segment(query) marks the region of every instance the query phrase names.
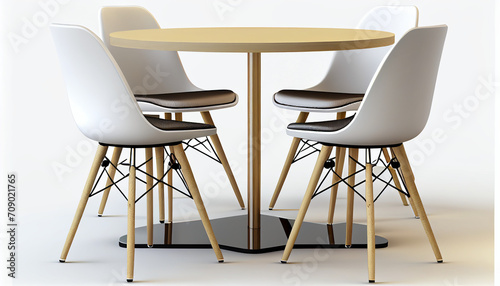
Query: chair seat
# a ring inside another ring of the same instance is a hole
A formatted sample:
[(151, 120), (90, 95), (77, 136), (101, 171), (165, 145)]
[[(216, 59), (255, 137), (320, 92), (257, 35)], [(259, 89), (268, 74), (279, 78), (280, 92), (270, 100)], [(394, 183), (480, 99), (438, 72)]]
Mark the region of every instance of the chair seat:
[(166, 120), (164, 119), (154, 117), (146, 116), (147, 121), (157, 128), (165, 131), (174, 130), (192, 130), (209, 129), (213, 129), (216, 127), (215, 126), (207, 124), (190, 122), (184, 121)]
[(229, 90), (205, 90), (201, 91), (194, 91), (173, 93), (141, 95), (135, 95), (137, 102), (143, 111), (164, 112), (171, 111), (176, 112), (199, 111), (217, 109), (217, 108), (233, 106), (237, 103), (237, 95), (233, 92)]
[(308, 90), (282, 90), (274, 94), (273, 101), (276, 106), (283, 108), (309, 112), (337, 112), (357, 110), (363, 98), (364, 94), (345, 93), (337, 92), (328, 92)]
[(288, 129), (295, 130), (305, 131), (324, 132), (332, 132), (340, 130), (346, 127), (352, 120), (355, 116), (351, 116), (346, 118), (337, 120), (323, 121), (318, 122), (298, 123), (292, 123), (288, 125)]

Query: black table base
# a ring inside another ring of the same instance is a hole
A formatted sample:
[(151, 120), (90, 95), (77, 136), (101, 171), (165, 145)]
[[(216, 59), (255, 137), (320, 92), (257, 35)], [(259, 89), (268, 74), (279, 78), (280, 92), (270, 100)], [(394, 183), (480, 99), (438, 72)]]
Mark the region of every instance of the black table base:
[[(210, 220), (221, 249), (244, 253), (263, 253), (281, 250), (285, 248), (288, 236), (295, 220), (266, 215), (261, 215), (260, 249), (249, 249), (248, 238), (247, 215), (242, 215)], [(154, 224), (154, 235), (152, 248), (211, 248), (209, 241), (201, 221), (191, 221), (187, 222), (178, 222), (170, 224)], [(297, 238), (294, 248), (345, 248), (345, 223), (330, 225), (304, 222)], [(366, 225), (353, 224), (352, 248), (366, 248)], [(136, 248), (148, 248), (146, 226), (136, 228)], [(388, 247), (388, 242), (385, 238), (376, 236), (376, 248)], [(120, 247), (126, 247), (127, 236), (123, 235), (119, 240)]]

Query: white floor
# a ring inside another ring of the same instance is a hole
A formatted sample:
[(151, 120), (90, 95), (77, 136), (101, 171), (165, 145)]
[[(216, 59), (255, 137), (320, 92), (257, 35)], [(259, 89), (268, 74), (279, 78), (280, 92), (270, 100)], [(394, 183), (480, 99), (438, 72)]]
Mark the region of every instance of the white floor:
[[(376, 279), (378, 283), (393, 285), (493, 285), (494, 244), (493, 233), (493, 198), (476, 198), (475, 204), (452, 195), (454, 190), (450, 188), (445, 193), (430, 189), (428, 184), (422, 183), (427, 189), (421, 188), (421, 193), (445, 262), (441, 264), (436, 263), (420, 221), (414, 218), (410, 207), (403, 207), (396, 193), (385, 193), (375, 205), (376, 215), (376, 234), (389, 239), (389, 247), (376, 250)], [(90, 200), (71, 249), (66, 263), (62, 264), (58, 260), (79, 196), (74, 194), (68, 202), (49, 209), (40, 204), (40, 209), (25, 210), (20, 223), (19, 238), (18, 276), (14, 285), (125, 285), (126, 259), (126, 250), (117, 246), (117, 238), (126, 232), (126, 203), (115, 191), (110, 197), (105, 216), (100, 218), (96, 216), (100, 195)], [(367, 278), (366, 249), (339, 249), (329, 250), (301, 249), (293, 251), (288, 264), (280, 264), (281, 251), (264, 254), (244, 254), (223, 250), (226, 263), (218, 264), (211, 249), (136, 249), (134, 285), (235, 285), (339, 285), (366, 284)], [(242, 213), (229, 188), (218, 194), (217, 199), (204, 197), (211, 218)], [(306, 217), (306, 221), (325, 222), (328, 200), (326, 194), (314, 200)], [(197, 218), (192, 201), (176, 196), (174, 212), (177, 220)], [(284, 189), (276, 208), (298, 208), (301, 198), (298, 190)], [(344, 222), (345, 206), (345, 192), (343, 188), (339, 195), (336, 222)], [(355, 222), (364, 224), (365, 216), (363, 201), (358, 198), (355, 204)], [(143, 201), (138, 204), (137, 226), (145, 225), (145, 207)], [(272, 214), (295, 217), (296, 210), (275, 210)], [(269, 191), (262, 199), (264, 213), (268, 213)]]

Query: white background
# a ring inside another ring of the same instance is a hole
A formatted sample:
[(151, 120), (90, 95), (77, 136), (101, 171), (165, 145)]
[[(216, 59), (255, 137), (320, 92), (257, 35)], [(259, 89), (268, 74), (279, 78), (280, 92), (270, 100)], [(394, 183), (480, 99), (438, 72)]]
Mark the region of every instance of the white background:
[[(454, 204), (485, 209), (493, 209), (494, 179), (494, 156), (495, 118), (494, 114), (495, 50), (495, 1), (450, 0), (394, 1), (280, 0), (114, 1), (62, 1), (46, 10), (40, 4), (52, 1), (2, 1), (0, 10), (2, 21), (1, 56), (1, 147), (2, 177), (12, 170), (19, 175), (18, 220), (22, 231), (24, 222), (46, 211), (59, 213), (65, 218), (61, 222), (63, 232), (50, 234), (62, 242), (94, 154), (94, 147), (77, 129), (69, 109), (63, 80), (48, 26), (49, 22), (78, 24), (87, 27), (99, 35), (98, 10), (104, 5), (141, 5), (152, 12), (162, 27), (247, 26), (347, 27), (355, 27), (359, 19), (372, 7), (378, 5), (417, 5), (420, 12), (419, 26), (447, 24), (449, 28), (436, 87), (434, 103), (428, 125), (421, 135), (406, 145), (422, 195), (426, 199), (445, 203), (452, 198)], [(271, 102), (272, 93), (285, 88), (307, 88), (320, 81), (329, 63), (331, 53), (295, 53), (291, 54), (264, 54), (262, 58), (262, 127), (263, 133), (262, 174), (262, 203), (265, 210), (272, 193), (290, 142), (284, 131), (286, 124), (295, 120), (296, 113), (276, 109)], [(188, 75), (195, 84), (206, 89), (224, 88), (233, 90), (241, 96), (237, 107), (212, 113), (222, 142), (244, 196), (246, 196), (246, 56), (242, 54), (185, 53), (180, 55)], [(223, 177), (217, 168), (208, 161), (197, 163), (193, 160), (196, 177), (202, 192), (208, 191), (204, 186)], [(312, 165), (311, 161), (293, 169), (286, 186), (297, 186), (295, 194), (300, 194), (305, 187)], [(211, 198), (223, 197), (229, 190), (225, 181), (220, 181), (221, 188)], [(123, 202), (116, 196), (110, 198), (109, 204), (123, 206)], [(186, 120), (201, 121), (199, 114), (185, 115)], [(32, 23), (34, 28), (27, 33), (26, 22)], [(436, 132), (441, 134), (438, 139), (434, 136)], [(0, 211), (6, 208), (3, 202)]]

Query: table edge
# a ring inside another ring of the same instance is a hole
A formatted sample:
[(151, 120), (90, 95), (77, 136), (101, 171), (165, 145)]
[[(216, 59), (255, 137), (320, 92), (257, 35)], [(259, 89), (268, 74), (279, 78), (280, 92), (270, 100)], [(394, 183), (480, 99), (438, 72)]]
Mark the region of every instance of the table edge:
[[(113, 36), (116, 32), (110, 34), (110, 44), (117, 47), (154, 50), (184, 51), (199, 52), (248, 53), (288, 52), (302, 52), (325, 51), (330, 51), (351, 50), (382, 47), (394, 44), (395, 40), (393, 33), (384, 31), (376, 31), (379, 32), (384, 32), (392, 34), (393, 36), (362, 41), (355, 40), (339, 42), (307, 42), (285, 43), (219, 43), (191, 42), (187, 43), (183, 42), (166, 42), (125, 39)], [(316, 29), (338, 29), (336, 28), (313, 28)]]

